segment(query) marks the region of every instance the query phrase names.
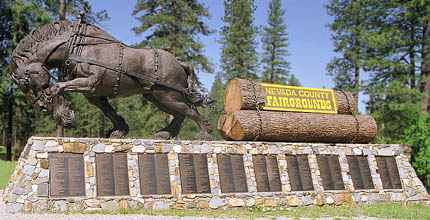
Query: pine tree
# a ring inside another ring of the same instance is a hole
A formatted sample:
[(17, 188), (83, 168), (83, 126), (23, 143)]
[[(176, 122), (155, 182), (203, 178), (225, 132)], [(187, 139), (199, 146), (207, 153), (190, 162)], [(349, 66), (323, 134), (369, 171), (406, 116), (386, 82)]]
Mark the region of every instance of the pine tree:
[(99, 24), (103, 21), (110, 20), (106, 10), (102, 10), (98, 12), (94, 12), (91, 6), (87, 0), (42, 0), (46, 9), (51, 12), (54, 20), (74, 20), (78, 17), (80, 12), (84, 12), (85, 14), (84, 18), (87, 23), (94, 24)]
[(295, 74), (291, 74), (287, 82), (287, 85), (294, 86), (299, 86), (300, 88), (301, 84), (300, 81), (293, 75)]
[[(44, 24), (50, 20), (50, 16), (43, 7), (42, 3), (39, 1), (30, 2), (22, 0), (9, 0), (0, 2), (0, 9), (1, 13), (0, 18), (2, 27), (0, 31), (0, 48), (3, 52), (0, 52), (0, 88), (1, 110), (0, 114), (4, 117), (1, 117), (3, 120), (1, 124), (5, 132), (6, 155), (6, 160), (12, 160), (12, 149), (13, 141), (15, 136), (13, 131), (17, 129), (24, 133), (23, 128), (23, 111), (15, 111), (17, 103), (23, 96), (10, 79), (10, 69), (8, 64), (10, 60), (11, 54), (13, 49), (23, 37), (33, 29)], [(14, 129), (14, 121), (18, 123)], [(21, 143), (23, 137), (19, 136)]]
[(223, 78), (227, 81), (235, 77), (244, 78), (258, 79), (258, 75), (256, 73), (258, 59), (256, 50), (257, 44), (255, 40), (257, 33), (257, 28), (253, 23), (253, 14), (255, 11), (256, 7), (253, 0), (224, 0), (225, 12), (223, 19), (221, 20), (227, 24), (221, 28), (222, 39), (219, 41), (222, 45), (221, 64), (221, 68), (223, 72)]
[(135, 46), (140, 48), (143, 47), (160, 48), (168, 51), (175, 55), (180, 60), (191, 63), (197, 71), (213, 72), (212, 64), (209, 60), (203, 53), (203, 43), (199, 41), (199, 36), (203, 35), (207, 36), (213, 33), (204, 22), (203, 19), (208, 19), (211, 17), (204, 5), (195, 0), (173, 0), (169, 1), (151, 0), (138, 0), (132, 15), (136, 16), (141, 25), (133, 28), (134, 32), (139, 35), (148, 31), (148, 34), (143, 41)]
[(326, 69), (329, 75), (334, 76), (335, 88), (338, 89), (353, 91), (356, 99), (356, 106), (358, 106), (359, 93), (360, 89), (360, 71), (362, 67), (363, 55), (363, 50), (362, 33), (365, 28), (365, 20), (368, 9), (362, 5), (370, 2), (367, 0), (331, 0), (326, 7), (329, 15), (333, 16), (334, 20), (329, 26), (330, 30), (333, 31), (332, 38), (335, 47), (334, 51), (341, 54), (341, 57), (334, 57), (330, 63), (328, 64)]
[(281, 8), (281, 0), (273, 0), (269, 3), (268, 18), (268, 26), (264, 27), (263, 37), (262, 40), (264, 49), (262, 62), (264, 65), (264, 70), (262, 80), (264, 82), (274, 83), (279, 84), (283, 84), (287, 83), (289, 76), (290, 68), (290, 62), (286, 61), (285, 58), (290, 55), (290, 54), (287, 48), (289, 44), (286, 30), (287, 26), (284, 22), (283, 17), (287, 11)]

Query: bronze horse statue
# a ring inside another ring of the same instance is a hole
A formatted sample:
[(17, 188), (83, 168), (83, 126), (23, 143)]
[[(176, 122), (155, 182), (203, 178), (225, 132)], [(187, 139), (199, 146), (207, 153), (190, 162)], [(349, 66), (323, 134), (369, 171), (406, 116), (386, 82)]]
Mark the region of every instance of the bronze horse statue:
[[(63, 97), (64, 92), (81, 92), (89, 102), (99, 108), (112, 122), (114, 126), (105, 136), (112, 138), (124, 138), (130, 129), (125, 121), (108, 102), (108, 98), (119, 98), (140, 94), (166, 113), (174, 116), (170, 123), (154, 135), (156, 139), (170, 139), (176, 136), (185, 117), (189, 117), (196, 122), (200, 130), (194, 139), (205, 140), (211, 140), (211, 128), (209, 124), (198, 112), (196, 107), (208, 100), (192, 90), (196, 79), (193, 68), (190, 64), (179, 62), (171, 53), (157, 49), (135, 49), (125, 45), (97, 27), (83, 22), (81, 17), (76, 21), (63, 21), (47, 24), (35, 30), (22, 40), (13, 52), (11, 62), (11, 78), (26, 96), (32, 106), (47, 114), (53, 114), (54, 118), (67, 127), (74, 126), (74, 114), (67, 106)], [(56, 68), (60, 71), (56, 73), (51, 70)]]

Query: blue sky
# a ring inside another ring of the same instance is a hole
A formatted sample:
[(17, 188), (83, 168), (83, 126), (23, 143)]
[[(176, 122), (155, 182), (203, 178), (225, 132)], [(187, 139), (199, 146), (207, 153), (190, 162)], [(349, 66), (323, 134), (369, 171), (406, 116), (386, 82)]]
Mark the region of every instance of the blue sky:
[[(325, 66), (335, 55), (333, 51), (333, 45), (330, 39), (330, 32), (326, 25), (333, 19), (326, 12), (324, 6), (329, 0), (283, 0), (282, 5), (287, 11), (284, 18), (287, 25), (287, 30), (290, 44), (288, 49), (292, 55), (286, 58), (291, 62), (291, 71), (299, 80), (303, 87), (320, 88), (332, 88), (333, 84), (331, 77), (326, 75)], [(131, 15), (137, 0), (91, 0), (90, 3), (95, 11), (106, 9), (111, 19), (103, 23), (103, 28), (113, 36), (129, 45), (139, 42), (144, 38), (145, 33), (138, 37), (131, 29), (140, 23)], [(208, 8), (212, 18), (206, 21), (209, 27), (217, 31), (216, 33), (210, 36), (201, 36), (201, 41), (205, 46), (205, 53), (214, 64), (216, 72), (220, 71), (219, 65), (220, 63), (221, 45), (216, 40), (221, 38), (219, 31), (224, 24), (221, 20), (224, 14), (223, 0), (199, 0)], [(267, 20), (268, 0), (254, 0), (257, 7), (254, 20), (256, 25), (266, 25)], [(199, 71), (198, 75), (200, 80), (207, 89), (210, 89), (214, 80), (215, 73), (210, 74)], [(359, 110), (364, 113), (364, 106), (363, 99), (360, 97)], [(257, 52), (261, 52), (261, 41), (259, 37), (257, 41), (259, 45)]]

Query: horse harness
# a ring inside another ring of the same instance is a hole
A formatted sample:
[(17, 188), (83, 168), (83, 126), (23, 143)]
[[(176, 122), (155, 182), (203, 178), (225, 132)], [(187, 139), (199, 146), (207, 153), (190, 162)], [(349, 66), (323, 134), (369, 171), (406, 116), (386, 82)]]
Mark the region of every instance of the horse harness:
[[(153, 49), (154, 60), (153, 67), (153, 76), (149, 76), (124, 70), (122, 66), (123, 62), (123, 52), (125, 45), (120, 41), (92, 35), (86, 34), (87, 24), (82, 21), (82, 13), (76, 22), (73, 22), (72, 32), (66, 44), (66, 56), (68, 59), (63, 63), (62, 68), (59, 72), (59, 81), (64, 81), (66, 76), (74, 76), (75, 74), (77, 64), (81, 63), (85, 63), (102, 67), (117, 73), (116, 84), (113, 89), (113, 96), (117, 96), (119, 89), (121, 75), (126, 75), (130, 77), (141, 87), (142, 87), (141, 83), (137, 79), (148, 81), (153, 85), (161, 85), (189, 95), (191, 92), (191, 88), (182, 88), (160, 80), (159, 75), (160, 64), (159, 61), (159, 52), (157, 49)], [(119, 46), (118, 66), (117, 66), (86, 58), (80, 56), (84, 46), (106, 44), (113, 44), (118, 42)], [(85, 37), (90, 38), (99, 39), (99, 41), (91, 42), (85, 42)]]

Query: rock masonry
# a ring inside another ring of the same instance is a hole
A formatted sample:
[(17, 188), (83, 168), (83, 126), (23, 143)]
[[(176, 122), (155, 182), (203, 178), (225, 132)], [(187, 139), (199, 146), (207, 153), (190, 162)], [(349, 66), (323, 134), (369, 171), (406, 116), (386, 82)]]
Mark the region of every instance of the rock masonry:
[[(340, 205), (346, 203), (406, 202), (417, 202), (428, 203), (429, 196), (408, 160), (405, 152), (407, 148), (400, 145), (356, 144), (320, 144), (298, 143), (242, 142), (215, 141), (211, 142), (199, 141), (164, 141), (132, 139), (57, 138), (31, 137), (28, 142), (7, 187), (3, 193), (3, 199), (6, 203), (8, 212), (28, 211), (32, 212), (55, 211), (78, 211), (132, 209), (228, 209), (232, 207), (246, 207), (259, 206), (270, 207), (277, 206)], [(85, 171), (85, 186), (86, 196), (82, 197), (60, 198), (49, 198), (49, 171), (48, 154), (56, 152), (82, 153), (84, 157)], [(130, 196), (113, 196), (105, 197), (97, 196), (95, 168), (95, 153), (112, 153), (115, 152), (127, 152)], [(141, 195), (138, 172), (138, 153), (157, 153), (168, 153), (168, 160), (172, 195)], [(180, 176), (178, 153), (205, 153), (208, 157), (208, 169), (210, 181), (211, 193), (207, 194), (182, 194)], [(247, 179), (248, 193), (222, 193), (216, 155), (221, 153), (234, 154), (242, 154)], [(252, 156), (257, 154), (276, 155), (278, 160), (278, 165), (282, 187), (282, 192), (258, 192)], [(298, 155), (305, 153), (308, 157), (314, 191), (292, 191), (287, 170), (286, 155)], [(338, 155), (344, 184), (346, 190), (324, 190), (316, 158), (318, 154), (325, 155)], [(373, 190), (355, 190), (351, 179), (346, 155), (367, 155), (374, 186)], [(375, 156), (395, 156), (403, 189), (383, 189), (381, 179), (377, 169)]]

